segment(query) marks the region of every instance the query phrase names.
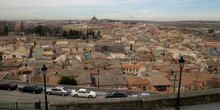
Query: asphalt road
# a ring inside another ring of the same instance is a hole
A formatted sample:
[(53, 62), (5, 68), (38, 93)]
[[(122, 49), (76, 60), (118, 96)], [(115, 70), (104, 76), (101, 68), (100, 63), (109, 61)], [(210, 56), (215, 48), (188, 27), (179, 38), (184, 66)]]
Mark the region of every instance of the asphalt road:
[[(12, 91), (4, 90), (0, 90), (0, 100), (12, 101), (27, 102), (38, 102), (40, 100), (43, 102), (45, 99), (44, 91), (40, 92), (42, 93), (36, 94), (25, 92), (21, 92), (17, 89), (15, 90), (10, 90)], [(54, 95), (47, 95), (47, 98), (48, 102), (66, 102), (79, 101), (77, 102), (85, 101), (90, 100), (88, 101), (99, 100), (106, 100), (105, 95), (107, 93), (103, 92), (95, 91), (97, 95), (96, 98), (88, 99), (90, 98), (76, 98), (71, 96), (70, 94), (66, 96)], [(23, 86), (24, 85), (19, 85), (19, 87)], [(48, 88), (50, 88), (49, 86)]]

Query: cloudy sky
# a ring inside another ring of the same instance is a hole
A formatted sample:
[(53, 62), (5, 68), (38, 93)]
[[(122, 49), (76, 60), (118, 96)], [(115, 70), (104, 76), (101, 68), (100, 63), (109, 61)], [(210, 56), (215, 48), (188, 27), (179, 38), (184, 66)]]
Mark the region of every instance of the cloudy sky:
[(0, 19), (3, 20), (8, 20), (6, 19), (15, 20), (38, 19), (56, 20), (63, 19), (61, 20), (73, 19), (71, 20), (78, 19), (83, 19), (87, 20), (92, 18), (94, 14), (99, 19), (112, 19), (135, 20), (151, 20), (160, 21), (183, 20), (220, 20), (220, 0), (0, 0)]

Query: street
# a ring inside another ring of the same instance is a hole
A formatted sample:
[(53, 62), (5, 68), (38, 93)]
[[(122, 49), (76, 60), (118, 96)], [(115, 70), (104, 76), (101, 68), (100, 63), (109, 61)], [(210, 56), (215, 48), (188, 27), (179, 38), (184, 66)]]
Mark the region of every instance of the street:
[[(44, 91), (40, 92), (42, 93), (36, 94), (25, 92), (20, 92), (17, 87), (17, 89), (15, 90), (10, 90), (12, 91), (4, 90), (0, 90), (0, 99), (2, 100), (11, 101), (28, 102), (38, 102), (39, 100), (44, 101), (45, 99)], [(97, 100), (104, 100), (105, 98), (105, 94), (107, 93), (103, 92), (95, 91), (97, 95), (96, 98), (91, 99), (87, 98), (76, 98), (71, 96), (70, 94), (66, 96), (52, 95), (47, 95), (48, 102), (68, 102), (77, 101), (79, 102), (88, 100), (88, 101), (92, 100), (90, 101)], [(19, 85), (19, 87), (23, 86), (24, 85)]]

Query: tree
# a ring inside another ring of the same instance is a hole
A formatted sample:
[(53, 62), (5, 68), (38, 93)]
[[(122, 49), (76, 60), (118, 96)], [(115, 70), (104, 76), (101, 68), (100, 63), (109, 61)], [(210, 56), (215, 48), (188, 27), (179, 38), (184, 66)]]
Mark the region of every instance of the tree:
[(20, 28), (20, 32), (24, 32), (23, 20), (22, 22), (21, 20)]
[(6, 35), (8, 35), (8, 32), (9, 30), (7, 26), (5, 26), (3, 30), (3, 34)]
[(104, 45), (103, 47), (102, 45), (102, 51), (108, 51), (108, 46)]
[(130, 46), (130, 51), (134, 50), (132, 48), (132, 43)]
[(43, 26), (36, 26), (38, 27), (34, 27), (34, 32), (35, 34), (39, 34), (40, 36), (44, 36), (44, 33)]
[(62, 37), (66, 38), (68, 35), (67, 31), (65, 31), (62, 33)]
[(61, 80), (58, 81), (58, 84), (71, 85), (77, 85), (77, 81), (73, 78), (65, 77), (61, 77)]
[(100, 31), (98, 31), (98, 36), (100, 36)]

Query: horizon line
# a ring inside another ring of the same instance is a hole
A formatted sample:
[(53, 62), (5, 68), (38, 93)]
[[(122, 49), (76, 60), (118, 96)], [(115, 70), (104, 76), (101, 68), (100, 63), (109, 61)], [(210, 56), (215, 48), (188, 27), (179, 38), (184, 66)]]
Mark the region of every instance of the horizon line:
[[(117, 21), (115, 20), (120, 21), (139, 21), (154, 22), (171, 22), (186, 21), (209, 21), (216, 22), (220, 22), (220, 20), (192, 20), (194, 19), (190, 20), (137, 20), (133, 19), (135, 20), (121, 19), (113, 19), (105, 18), (103, 19), (97, 19), (100, 20), (113, 20)], [(27, 21), (57, 21), (70, 20), (74, 20), (72, 21), (77, 20), (82, 20), (83, 21), (88, 20), (92, 20), (90, 19), (0, 19), (0, 21), (22, 21), (20, 20)]]

